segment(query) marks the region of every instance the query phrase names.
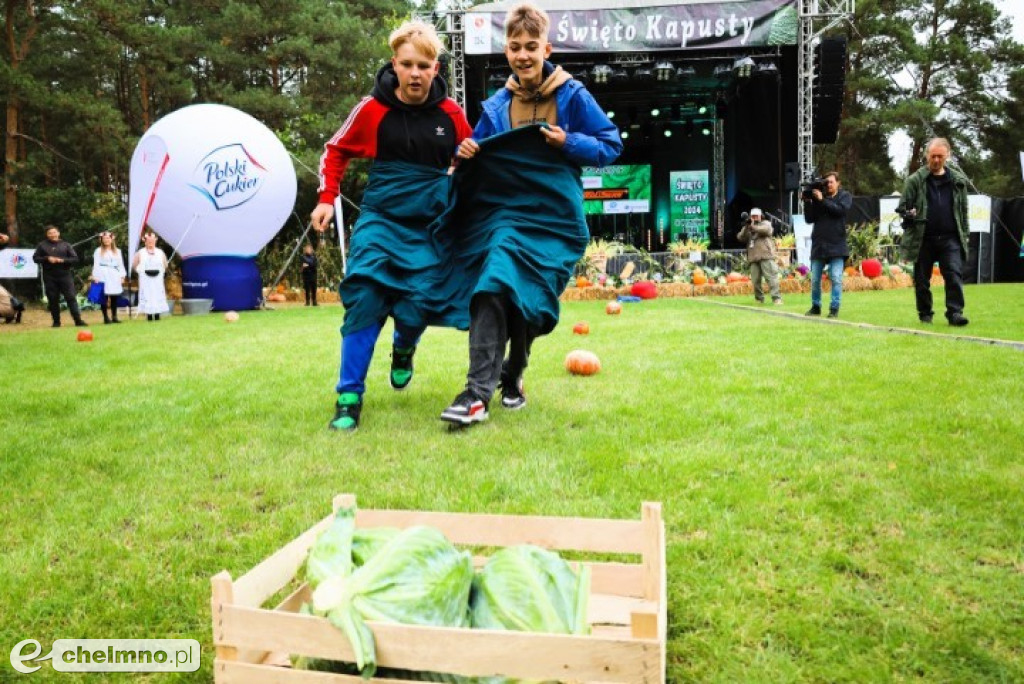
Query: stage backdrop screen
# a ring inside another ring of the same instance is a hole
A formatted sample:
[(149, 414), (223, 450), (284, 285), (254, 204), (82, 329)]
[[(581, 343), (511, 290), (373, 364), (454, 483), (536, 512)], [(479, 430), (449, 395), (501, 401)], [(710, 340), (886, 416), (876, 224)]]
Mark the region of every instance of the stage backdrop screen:
[(670, 206), (671, 236), (680, 235), (704, 240), (708, 239), (710, 220), (709, 174), (707, 169), (701, 170), (675, 171), (670, 172), (671, 200)]
[(650, 212), (651, 188), (651, 165), (615, 165), (604, 167), (583, 167), (582, 178), (584, 193), (584, 210), (586, 214), (600, 215)]

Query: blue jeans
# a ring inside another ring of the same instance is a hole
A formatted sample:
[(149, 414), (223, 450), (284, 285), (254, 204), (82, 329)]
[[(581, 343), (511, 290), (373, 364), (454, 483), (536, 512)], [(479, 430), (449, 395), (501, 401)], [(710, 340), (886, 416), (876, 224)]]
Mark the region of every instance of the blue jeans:
[(811, 259), (811, 298), (812, 306), (821, 307), (821, 298), (822, 290), (821, 285), (822, 273), (827, 263), (829, 269), (829, 277), (832, 284), (831, 293), (830, 310), (838, 311), (841, 303), (843, 270), (845, 259), (841, 257), (834, 257), (826, 261), (822, 259)]

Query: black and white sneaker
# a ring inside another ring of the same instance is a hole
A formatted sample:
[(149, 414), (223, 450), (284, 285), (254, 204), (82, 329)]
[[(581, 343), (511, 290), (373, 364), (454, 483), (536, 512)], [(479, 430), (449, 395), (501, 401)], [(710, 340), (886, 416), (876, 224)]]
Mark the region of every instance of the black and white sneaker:
[(476, 422), (482, 422), (488, 418), (488, 402), (476, 398), (467, 390), (459, 394), (448, 408), (442, 412), (440, 419), (460, 425), (469, 425)]
[(508, 374), (503, 371), (500, 382), (501, 396), (501, 404), (503, 408), (511, 410), (517, 410), (526, 406), (526, 398), (523, 389), (523, 384), (522, 377), (512, 380)]

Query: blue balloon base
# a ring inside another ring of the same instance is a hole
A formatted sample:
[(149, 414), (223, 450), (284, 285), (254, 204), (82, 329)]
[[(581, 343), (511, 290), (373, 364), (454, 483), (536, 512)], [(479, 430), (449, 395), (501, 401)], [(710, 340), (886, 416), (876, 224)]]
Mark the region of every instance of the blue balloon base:
[(182, 260), (182, 281), (183, 299), (213, 299), (213, 310), (219, 311), (236, 310), (250, 310), (258, 308), (262, 300), (262, 279), (254, 257), (230, 256), (195, 256)]

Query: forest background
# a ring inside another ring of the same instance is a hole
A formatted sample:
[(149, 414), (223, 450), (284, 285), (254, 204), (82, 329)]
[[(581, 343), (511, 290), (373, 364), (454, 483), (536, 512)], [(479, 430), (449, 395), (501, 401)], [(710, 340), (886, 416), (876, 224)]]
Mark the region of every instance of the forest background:
[[(5, 145), (2, 170), (4, 229), (17, 245), (30, 246), (42, 239), (43, 226), (56, 223), (71, 242), (126, 225), (129, 160), (140, 136), (161, 116), (191, 103), (216, 102), (239, 108), (267, 124), (295, 158), (299, 184), (296, 216), (306, 217), (315, 202), (316, 170), (323, 145), (357, 101), (370, 90), (375, 72), (387, 57), (386, 35), (413, 12), (430, 10), (401, 0), (101, 0), (48, 2), (5, 0), (2, 27), (4, 59), (0, 63), (0, 93), (5, 113)], [(845, 188), (858, 195), (886, 195), (901, 187), (903, 176), (921, 163), (921, 142), (933, 134), (951, 138), (961, 165), (981, 192), (998, 198), (1024, 195), (1019, 153), (1024, 147), (1024, 49), (1013, 37), (1010, 19), (990, 0), (858, 0), (854, 20), (835, 29), (850, 39), (847, 91), (838, 143), (816, 149), (817, 167), (839, 169)], [(910, 137), (909, 168), (894, 169), (889, 142), (897, 132)], [(356, 164), (344, 180), (343, 193), (358, 202), (367, 166)], [(275, 240), (279, 250), (302, 233), (304, 219), (291, 221)]]

